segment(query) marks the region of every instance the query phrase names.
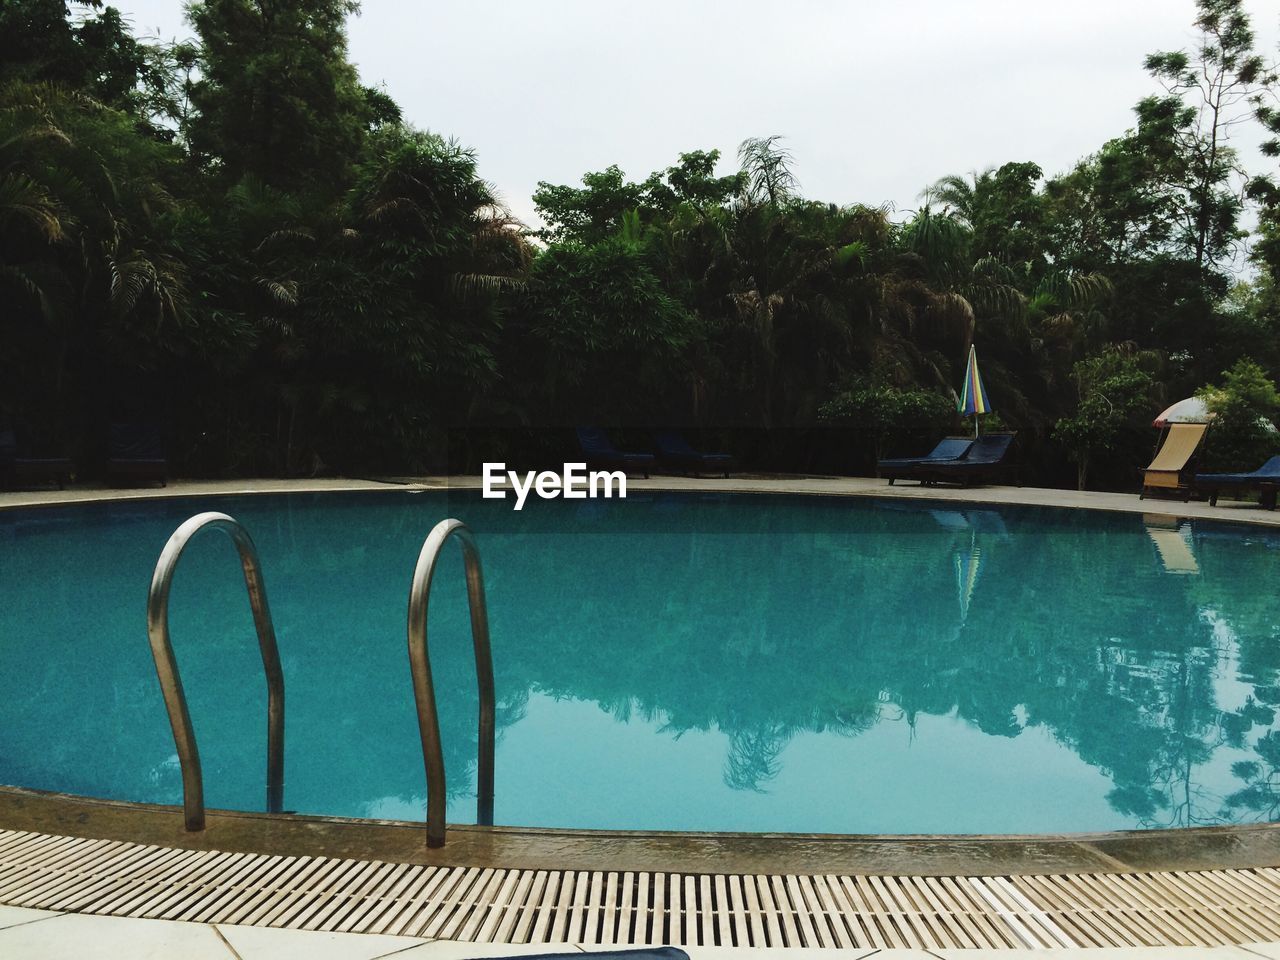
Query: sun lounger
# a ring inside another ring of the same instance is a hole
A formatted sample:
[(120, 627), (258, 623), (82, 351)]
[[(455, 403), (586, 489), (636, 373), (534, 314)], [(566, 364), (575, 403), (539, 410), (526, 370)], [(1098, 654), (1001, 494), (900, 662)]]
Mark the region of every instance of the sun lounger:
[(1196, 474), (1194, 480), (1194, 488), (1208, 494), (1210, 506), (1216, 506), (1220, 491), (1245, 491), (1256, 489), (1260, 491), (1260, 505), (1269, 510), (1275, 510), (1277, 488), (1280, 484), (1280, 456), (1274, 456), (1257, 470), (1245, 473)]
[(1192, 490), (1189, 483), (1188, 466), (1204, 437), (1208, 424), (1202, 423), (1171, 423), (1164, 442), (1153, 461), (1144, 472), (1143, 487), (1140, 499), (1146, 496), (1149, 491), (1168, 491), (1183, 492), (1185, 500), (1189, 500)]
[(676, 431), (658, 431), (654, 435), (659, 461), (666, 466), (697, 474), (703, 471), (722, 474), (726, 477), (735, 460), (731, 455), (723, 453), (707, 453), (696, 450)]
[(906, 479), (912, 477), (912, 472), (917, 465), (938, 462), (954, 461), (965, 455), (973, 444), (972, 438), (948, 437), (941, 440), (929, 454), (924, 457), (887, 459), (878, 461), (878, 473), (881, 478), (888, 478), (891, 487), (895, 479)]
[(66, 481), (70, 479), (73, 468), (72, 461), (66, 458), (38, 458), (18, 455), (18, 445), (14, 430), (0, 430), (0, 483), (6, 486), (21, 487), (55, 484), (62, 490)]
[(1009, 456), (1015, 432), (986, 434), (974, 441), (964, 456), (953, 460), (922, 462), (913, 467), (908, 475), (924, 484), (952, 482), (967, 486), (996, 479), (1008, 473), (1014, 466)]
[(139, 481), (158, 482), (162, 486), (166, 486), (168, 466), (159, 429), (153, 425), (132, 423), (112, 423), (109, 429), (109, 451), (106, 463), (106, 477), (109, 483), (126, 484)]
[(596, 428), (580, 428), (576, 429), (577, 439), (583, 455), (589, 466), (600, 467), (609, 469), (640, 470), (647, 479), (656, 457), (648, 453), (629, 452), (618, 450), (608, 438), (604, 431)]

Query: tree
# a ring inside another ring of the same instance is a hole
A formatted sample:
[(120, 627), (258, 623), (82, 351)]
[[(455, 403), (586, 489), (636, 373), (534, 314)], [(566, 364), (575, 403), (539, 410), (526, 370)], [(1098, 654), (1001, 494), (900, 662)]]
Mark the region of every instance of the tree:
[(1145, 68), (1165, 86), (1167, 96), (1146, 98), (1137, 107), (1140, 129), (1146, 124), (1170, 148), (1169, 185), (1184, 194), (1176, 240), (1200, 269), (1216, 266), (1229, 251), (1230, 244), (1240, 236), (1236, 226), (1244, 177), (1234, 151), (1227, 145), (1233, 128), (1251, 117), (1259, 86), (1269, 80), (1263, 58), (1254, 51), (1254, 35), (1242, 0), (1197, 0), (1199, 39), (1194, 56), (1183, 51), (1154, 53), (1146, 58)]
[(1043, 177), (1043, 170), (1033, 162), (1003, 164), (997, 169), (971, 174), (969, 181), (957, 175), (944, 176), (923, 192), (926, 205), (942, 204), (942, 212), (968, 227), (972, 234), (971, 246), (974, 259), (993, 258), (1004, 264), (1024, 266), (1037, 275), (1045, 268), (1045, 249), (1042, 235), (1043, 203), (1035, 187)]
[(1196, 23), (1198, 38), (1194, 50), (1153, 53), (1144, 64), (1165, 92), (1142, 99), (1135, 108), (1136, 126), (1045, 186), (1048, 200), (1047, 233), (1057, 262), (1076, 271), (1105, 273), (1115, 289), (1108, 331), (1117, 342), (1134, 341), (1144, 349), (1163, 348), (1174, 356), (1168, 370), (1174, 391), (1188, 390), (1232, 358), (1221, 356), (1221, 338), (1217, 333), (1219, 304), (1230, 288), (1230, 272), (1244, 234), (1241, 224), (1246, 177), (1231, 143), (1236, 128), (1250, 117), (1251, 101), (1272, 80), (1253, 49), (1252, 31), (1240, 0), (1199, 0)]
[(534, 262), (522, 311), (527, 328), (521, 340), (521, 355), (516, 362), (519, 380), (537, 392), (532, 396), (539, 423), (564, 425), (593, 422), (655, 426), (681, 416), (683, 411), (670, 405), (683, 396), (681, 355), (696, 331), (694, 318), (667, 292), (641, 250), (619, 237), (591, 245), (563, 243), (542, 252)]
[[(105, 5), (99, 0), (7, 0), (0, 8), (0, 83), (12, 80), (51, 84), (82, 93), (107, 106), (134, 111), (161, 87), (163, 80), (154, 63), (157, 49), (134, 38), (116, 8)], [(72, 19), (73, 5), (82, 15)]]
[(602, 172), (585, 174), (582, 178), (583, 188), (539, 182), (533, 195), (534, 207), (548, 226), (538, 233), (543, 239), (552, 242), (598, 243), (608, 238), (620, 227), (623, 215), (640, 207), (654, 181), (653, 177), (640, 184), (626, 182), (619, 166), (611, 165)]
[(1154, 379), (1145, 367), (1152, 359), (1122, 347), (1111, 347), (1098, 354), (1074, 364), (1074, 376), (1077, 386), (1078, 405), (1074, 415), (1059, 419), (1054, 429), (1054, 439), (1065, 447), (1077, 466), (1077, 489), (1084, 491), (1092, 463), (1099, 454), (1118, 450), (1127, 432), (1136, 432), (1142, 418), (1150, 409)]
[(250, 355), (236, 360), (230, 386), (210, 385), (214, 405), (243, 418), (240, 432), (258, 435), (266, 449), (256, 451), (270, 470), (289, 475), (322, 467), (445, 468), (447, 432), (466, 423), (475, 405), (497, 386), (503, 298), (521, 288), (530, 254), (516, 224), (477, 175), (474, 153), (437, 135), (393, 125), (372, 133), (353, 170), (353, 185), (340, 209), (318, 208), (248, 177), (229, 190), (213, 224), (223, 258), (204, 282), (225, 292), (220, 310), (235, 310), (252, 330)]
[(182, 338), (187, 298), (184, 266), (173, 244), (172, 221), (175, 205), (167, 186), (175, 177), (180, 158), (172, 146), (139, 134), (131, 117), (56, 87), (13, 82), (0, 87), (0, 287), (7, 305), (0, 322), (5, 349), (0, 350), (0, 413), (7, 413), (49, 441), (73, 442), (85, 425), (102, 417), (104, 399), (111, 396), (119, 406), (155, 387), (155, 376)]
[(372, 102), (369, 91), (359, 85), (354, 67), (346, 59), (345, 19), (360, 10), (356, 0), (201, 0), (189, 6), (188, 15), (200, 39), (200, 78), (191, 88), (192, 113), (188, 134), (192, 151), (231, 184), (250, 174), (270, 187), (304, 191), (336, 190), (345, 184), (364, 133), (375, 117), (386, 114), (385, 97)]
[(625, 216), (634, 213), (644, 225), (668, 220), (686, 206), (703, 218), (741, 191), (745, 174), (716, 177), (714, 171), (720, 156), (718, 150), (681, 153), (677, 164), (663, 171), (651, 173), (642, 183), (629, 182), (619, 167), (613, 164), (603, 171), (584, 174), (581, 188), (540, 181), (533, 195), (535, 208), (547, 226), (537, 234), (548, 242), (599, 243), (613, 236), (621, 227)]
[(782, 137), (776, 135), (762, 138), (748, 138), (739, 145), (738, 155), (744, 179), (742, 196), (745, 202), (752, 205), (763, 204), (776, 207), (786, 202), (798, 193), (799, 183), (791, 169), (794, 159), (789, 151), (780, 145)]

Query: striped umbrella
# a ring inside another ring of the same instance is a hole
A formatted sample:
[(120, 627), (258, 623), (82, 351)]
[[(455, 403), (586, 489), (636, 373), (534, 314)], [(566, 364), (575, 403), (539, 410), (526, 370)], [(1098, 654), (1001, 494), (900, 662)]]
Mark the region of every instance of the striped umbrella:
[(962, 392), (957, 409), (962, 416), (974, 416), (975, 438), (978, 434), (978, 416), (991, 412), (986, 391), (979, 372), (976, 357), (976, 346), (971, 345)]

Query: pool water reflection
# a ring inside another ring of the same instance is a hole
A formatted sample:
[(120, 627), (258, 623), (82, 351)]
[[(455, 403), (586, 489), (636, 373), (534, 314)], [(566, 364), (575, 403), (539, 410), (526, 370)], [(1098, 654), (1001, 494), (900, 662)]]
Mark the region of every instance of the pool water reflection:
[[(1280, 819), (1280, 621), (1268, 589), (1280, 571), (1280, 535), (1251, 528), (1076, 511), (769, 496), (634, 495), (626, 501), (530, 502), (521, 513), (472, 493), (301, 495), (106, 504), (0, 512), (0, 782), (111, 798), (179, 803), (181, 780), (145, 636), (145, 595), (155, 558), (174, 526), (200, 509), (225, 510), (250, 528), (262, 557), (287, 683), (285, 808), (311, 813), (421, 819), (426, 795), (404, 639), (408, 583), (421, 541), (437, 519), (457, 515), (475, 529), (485, 561), (498, 700), (496, 823), (591, 828), (914, 833), (1022, 833), (1257, 822)], [(191, 546), (175, 577), (170, 622), (199, 740), (210, 807), (262, 808), (266, 696), (247, 603), (231, 543), (207, 534)], [(453, 823), (474, 820), (475, 692), (461, 560), (452, 547), (436, 583), (430, 626)]]

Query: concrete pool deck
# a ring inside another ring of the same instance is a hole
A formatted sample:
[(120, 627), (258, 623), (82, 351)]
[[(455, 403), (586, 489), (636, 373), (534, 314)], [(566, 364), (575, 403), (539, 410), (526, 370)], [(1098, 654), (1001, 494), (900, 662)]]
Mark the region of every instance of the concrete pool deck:
[[(975, 504), (1056, 507), (1239, 522), (1280, 527), (1280, 511), (1261, 510), (1256, 501), (1220, 500), (1216, 507), (1202, 501), (1185, 502), (1175, 499), (1139, 499), (1136, 494), (1003, 486), (971, 487), (924, 486), (905, 482), (890, 486), (888, 481), (873, 478), (765, 475), (737, 475), (726, 478), (692, 478), (676, 476), (631, 477), (628, 481), (628, 492), (650, 491), (797, 494), (843, 497), (870, 497)], [(0, 509), (107, 500), (170, 498), (270, 493), (380, 491), (477, 490), (482, 486), (480, 476), (420, 476), (371, 479), (328, 478), (304, 480), (175, 480), (165, 487), (121, 489), (83, 483), (64, 490), (0, 491)]]
[[(1280, 954), (1280, 825), (1048, 837), (833, 837), (608, 833), (455, 827), (443, 852), (424, 849), (422, 825), (212, 812), (205, 834), (186, 834), (174, 808), (109, 802), (0, 787), (0, 905), (0, 956), (110, 956), (95, 944), (131, 943), (137, 956), (156, 955), (309, 957), (439, 956), (440, 960), (544, 951), (565, 944), (669, 942), (690, 947), (694, 959), (727, 956), (735, 949), (822, 948), (834, 957), (955, 956), (983, 947), (1051, 957), (1050, 948), (1096, 946), (1095, 955), (1236, 957)], [(927, 488), (862, 478), (740, 476), (727, 479), (654, 478), (629, 480), (629, 491), (775, 493), (1088, 509), (1280, 527), (1280, 514), (1239, 502), (1197, 503), (1024, 487)], [(115, 490), (82, 486), (63, 491), (0, 492), (0, 509), (96, 501), (297, 492), (477, 489), (480, 478), (421, 477), (368, 480), (174, 482), (164, 489)]]

